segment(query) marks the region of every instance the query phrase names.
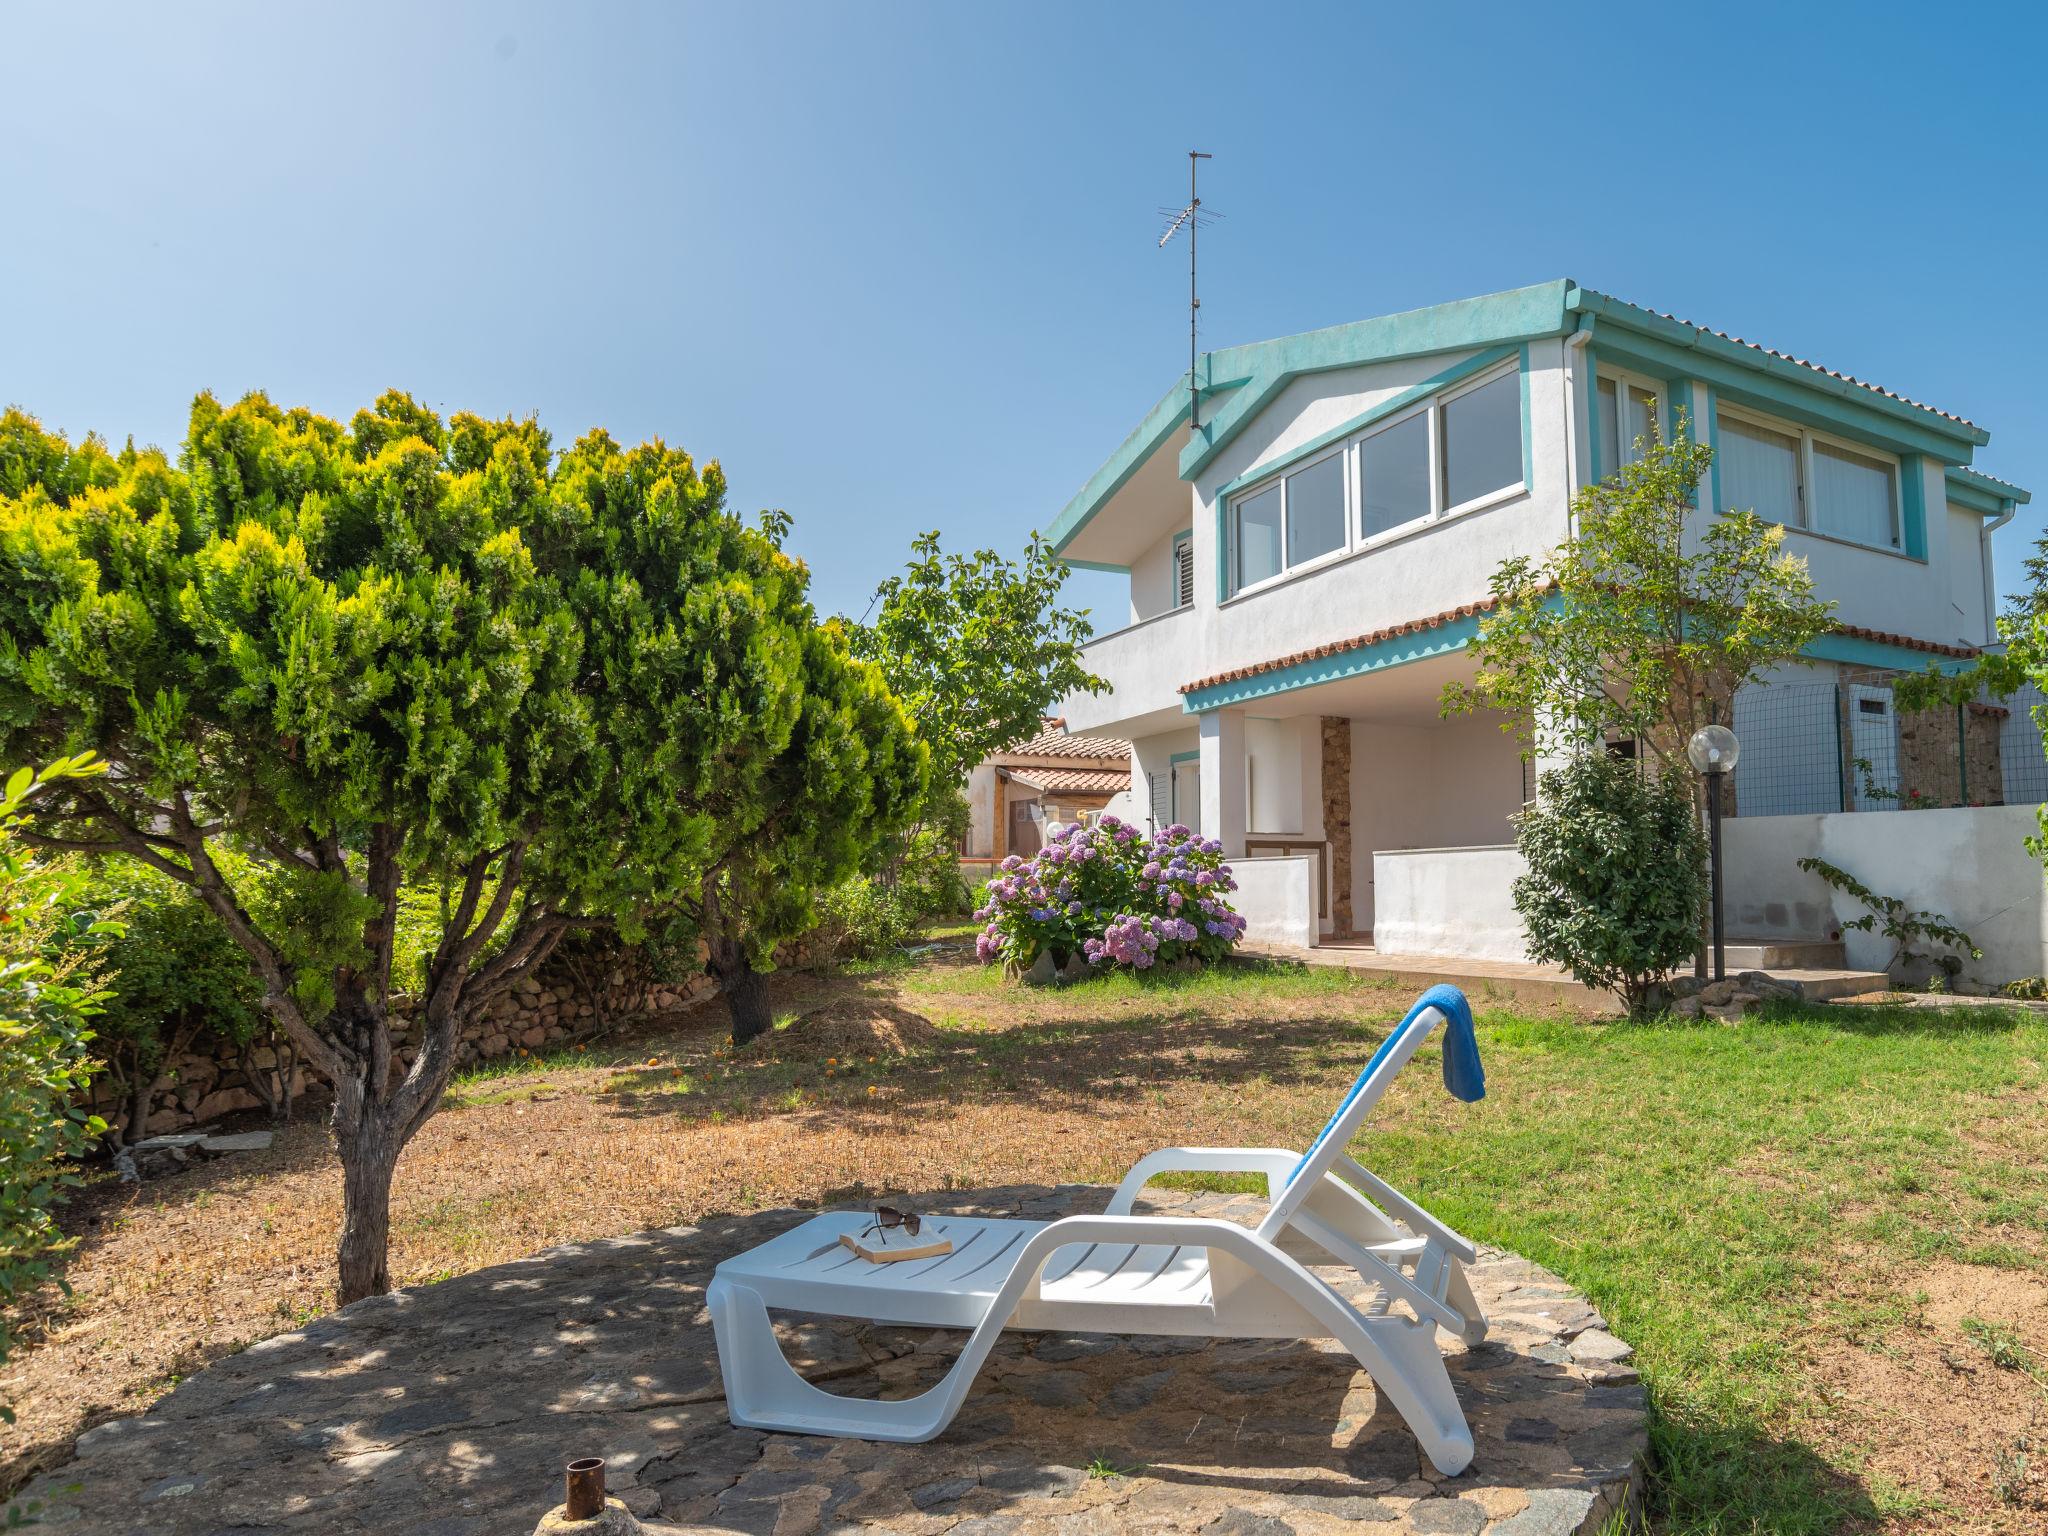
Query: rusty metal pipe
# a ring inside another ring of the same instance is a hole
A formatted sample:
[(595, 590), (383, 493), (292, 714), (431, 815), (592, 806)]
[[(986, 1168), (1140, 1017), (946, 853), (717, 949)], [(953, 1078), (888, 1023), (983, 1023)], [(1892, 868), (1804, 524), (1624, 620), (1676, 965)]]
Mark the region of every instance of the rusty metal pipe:
[(600, 1457), (585, 1457), (568, 1462), (565, 1469), (565, 1517), (570, 1520), (591, 1520), (599, 1516), (605, 1508), (605, 1463)]

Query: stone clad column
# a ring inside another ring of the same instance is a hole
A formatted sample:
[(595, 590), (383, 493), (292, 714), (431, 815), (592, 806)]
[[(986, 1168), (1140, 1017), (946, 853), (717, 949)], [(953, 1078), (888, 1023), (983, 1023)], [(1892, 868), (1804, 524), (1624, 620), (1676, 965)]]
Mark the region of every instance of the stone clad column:
[(1323, 835), (1329, 846), (1331, 893), (1330, 916), (1335, 933), (1353, 933), (1352, 866), (1353, 862), (1351, 770), (1352, 758), (1352, 722), (1347, 717), (1324, 717), (1320, 718), (1321, 743), (1321, 811)]
[(1243, 857), (1248, 823), (1245, 718), (1240, 709), (1220, 708), (1202, 713), (1198, 718), (1200, 760), (1201, 832), (1222, 842), (1225, 858)]

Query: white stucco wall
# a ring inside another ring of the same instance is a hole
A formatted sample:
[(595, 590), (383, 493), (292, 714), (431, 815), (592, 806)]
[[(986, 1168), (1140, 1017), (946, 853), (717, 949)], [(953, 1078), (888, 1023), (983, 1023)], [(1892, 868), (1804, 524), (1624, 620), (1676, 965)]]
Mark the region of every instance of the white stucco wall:
[(1316, 890), (1319, 877), (1318, 861), (1313, 856), (1295, 855), (1274, 857), (1238, 858), (1230, 861), (1239, 889), (1230, 896), (1231, 905), (1247, 920), (1246, 941), (1311, 948), (1318, 940)]
[(1522, 805), (1522, 767), (1516, 744), (1489, 718), (1465, 717), (1413, 725), (1354, 720), (1351, 777), (1354, 923), (1377, 934), (1376, 852), (1423, 848), (1489, 847), (1513, 838), (1509, 819)]
[(988, 857), (993, 851), (994, 826), (993, 809), (997, 770), (983, 763), (970, 772), (965, 792), (970, 811), (968, 836), (966, 852), (970, 857)]
[(1877, 970), (1890, 957), (1890, 944), (1879, 935), (1840, 931), (1841, 922), (1862, 915), (1862, 908), (1796, 865), (1799, 857), (1818, 857), (1846, 871), (1875, 892), (1900, 898), (1916, 909), (1939, 913), (1970, 934), (1985, 954), (1966, 973), (1994, 984), (2048, 972), (2048, 888), (2042, 867), (2023, 844), (2039, 828), (2034, 806), (2003, 807), (1733, 818), (1723, 825), (1728, 931), (1741, 937), (1823, 941), (1841, 935), (1852, 966)]
[(1374, 925), (1374, 947), (1384, 954), (1411, 954), (1514, 961), (1526, 960), (1526, 932), (1512, 901), (1512, 882), (1525, 870), (1523, 860), (1512, 846), (1447, 848), (1380, 852), (1373, 859), (1378, 910)]
[[(1986, 555), (1981, 532), (1989, 519), (1969, 509), (1950, 506), (1945, 515), (1947, 537), (1950, 604), (1959, 630), (1971, 637), (1969, 643), (1983, 644), (1996, 638), (1986, 621), (1983, 567)], [(1943, 514), (1930, 514), (1938, 520)]]

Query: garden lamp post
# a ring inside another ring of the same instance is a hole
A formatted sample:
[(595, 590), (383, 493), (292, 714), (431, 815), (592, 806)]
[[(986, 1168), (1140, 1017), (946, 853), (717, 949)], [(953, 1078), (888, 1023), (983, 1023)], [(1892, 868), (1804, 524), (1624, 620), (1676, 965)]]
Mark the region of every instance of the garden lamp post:
[(1731, 729), (1718, 724), (1711, 724), (1698, 730), (1690, 739), (1686, 749), (1688, 761), (1706, 780), (1710, 846), (1711, 880), (1711, 921), (1713, 945), (1713, 979), (1725, 978), (1725, 956), (1721, 824), (1721, 783), (1723, 775), (1734, 770), (1739, 757), (1739, 741)]

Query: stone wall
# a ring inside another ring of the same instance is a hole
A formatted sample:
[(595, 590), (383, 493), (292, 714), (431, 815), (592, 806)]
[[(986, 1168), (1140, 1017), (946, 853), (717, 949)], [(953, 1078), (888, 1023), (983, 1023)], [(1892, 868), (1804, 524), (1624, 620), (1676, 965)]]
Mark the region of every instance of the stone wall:
[[(578, 1043), (623, 1023), (688, 1006), (715, 994), (718, 984), (701, 970), (673, 982), (649, 978), (637, 954), (627, 952), (596, 977), (593, 962), (553, 961), (539, 975), (516, 984), (465, 1030), (457, 1052), (458, 1068), (523, 1052), (539, 1053)], [(279, 1062), (273, 1046), (259, 1044), (247, 1050), (202, 1033), (194, 1047), (166, 1066), (153, 1098), (145, 1132), (158, 1135), (267, 1106), (252, 1074), (278, 1074)], [(95, 1083), (93, 1108), (112, 1125), (124, 1127), (131, 1110), (117, 1086), (105, 1075)], [(400, 998), (395, 1009), (408, 1021), (398, 1034), (397, 1051), (408, 1065), (418, 1048), (421, 1026), (412, 1018), (413, 1000)], [(295, 1099), (321, 1080), (301, 1064), (292, 1074), (291, 1093)]]
[(1950, 704), (1899, 715), (1899, 793), (1906, 804), (1941, 806), (2003, 804), (2003, 780), (2000, 738), (2007, 709), (1974, 701), (1959, 711)]
[(1346, 717), (1322, 717), (1320, 721), (1321, 747), (1322, 834), (1329, 848), (1332, 930), (1337, 935), (1353, 933), (1353, 862), (1351, 773), (1352, 761), (1352, 721)]

